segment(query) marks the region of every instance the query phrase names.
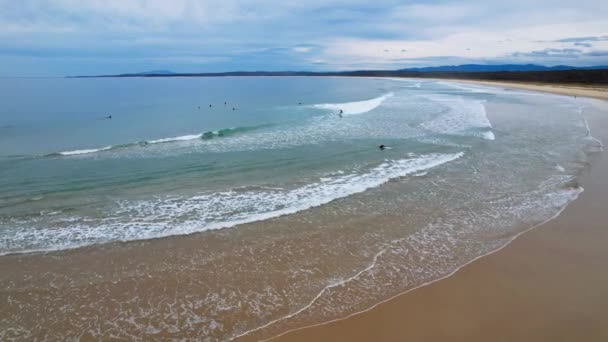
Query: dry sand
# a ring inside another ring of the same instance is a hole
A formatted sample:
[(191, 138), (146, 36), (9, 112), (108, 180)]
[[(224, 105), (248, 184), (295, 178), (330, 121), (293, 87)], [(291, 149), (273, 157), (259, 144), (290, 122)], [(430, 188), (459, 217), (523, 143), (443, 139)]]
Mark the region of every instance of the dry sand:
[[(605, 152), (597, 155), (581, 181), (586, 191), (557, 218), (521, 236), (502, 250), (473, 262), (448, 278), (409, 292), (381, 304), (370, 310), (345, 319), (284, 334), (272, 341), (608, 341), (608, 158)], [(578, 87), (497, 82), (477, 82), (486, 85), (518, 88), (584, 97), (608, 98), (606, 88), (587, 89)], [(608, 102), (595, 101), (599, 109), (585, 111), (594, 136), (608, 142)]]

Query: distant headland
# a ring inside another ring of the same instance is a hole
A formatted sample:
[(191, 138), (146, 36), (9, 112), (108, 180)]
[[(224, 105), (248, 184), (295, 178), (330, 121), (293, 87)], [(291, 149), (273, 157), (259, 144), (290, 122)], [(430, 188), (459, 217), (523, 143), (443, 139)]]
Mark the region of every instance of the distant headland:
[(145, 72), (110, 75), (78, 76), (67, 76), (68, 78), (123, 77), (216, 77), (239, 76), (333, 76), (356, 77), (397, 77), (430, 78), (464, 79), (479, 80), (514, 81), (558, 83), (608, 84), (608, 65), (579, 67), (560, 65), (551, 67), (531, 64), (503, 64), (497, 65), (467, 64), (465, 65), (429, 67), (392, 70), (365, 70), (343, 71), (314, 72), (308, 71), (243, 71), (221, 72), (189, 73), (179, 73), (166, 70), (158, 70)]

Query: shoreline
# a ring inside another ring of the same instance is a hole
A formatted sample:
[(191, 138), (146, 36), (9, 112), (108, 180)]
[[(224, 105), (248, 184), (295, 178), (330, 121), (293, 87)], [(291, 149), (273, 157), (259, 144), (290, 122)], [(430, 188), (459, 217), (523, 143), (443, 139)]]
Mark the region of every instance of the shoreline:
[[(339, 314), (324, 316), (322, 311), (313, 310), (333, 307), (322, 303), (326, 293), (344, 291), (341, 284), (367, 280), (361, 275), (374, 268), (380, 255), (403, 251), (397, 243), (392, 246), (376, 245), (374, 239), (349, 241), (371, 226), (383, 240), (391, 236), (401, 237), (403, 232), (390, 230), (410, 218), (394, 214), (408, 205), (404, 201), (400, 206), (388, 207), (362, 219), (349, 220), (334, 212), (341, 207), (339, 203), (328, 204), (311, 211), (244, 225), (238, 230), (214, 230), (200, 234), (94, 245), (52, 253), (14, 254), (0, 258), (0, 264), (8, 271), (3, 282), (7, 297), (3, 303), (7, 309), (0, 314), (0, 321), (9, 322), (16, 336), (36, 338), (52, 334), (58, 339), (62, 336), (84, 336), (91, 339), (103, 336), (146, 336), (159, 339), (182, 336), (227, 338), (224, 329), (235, 331), (244, 322), (257, 322), (275, 306), (278, 297), (272, 292), (260, 298), (257, 293), (267, 293), (268, 282), (282, 282), (275, 287), (289, 289), (280, 295), (305, 306), (292, 315), (289, 307), (281, 307), (280, 318), (261, 324), (229, 340), (258, 340), (282, 333), (286, 337), (335, 324), (343, 324), (367, 315), (401, 300), (405, 293), (418, 293), (448, 281), (501, 250), (524, 233), (504, 237), (500, 243), (466, 258), (444, 258), (452, 267), (432, 278), (419, 279), (403, 265), (409, 259), (394, 259), (390, 261), (401, 271), (388, 273), (385, 278), (381, 273), (368, 273), (375, 279), (385, 279), (353, 295), (371, 299), (349, 312), (342, 311), (351, 318), (337, 318)], [(350, 207), (352, 211), (380, 200), (398, 199), (416, 186), (400, 186), (400, 182), (388, 183), (381, 195), (366, 191), (360, 206)], [(318, 251), (318, 260), (313, 260), (320, 279), (326, 274), (345, 274), (348, 278), (335, 278), (330, 285), (320, 283), (320, 287), (310, 286), (308, 267), (300, 267), (299, 260), (312, 250)], [(570, 206), (561, 204), (523, 232), (530, 231), (557, 216)], [(411, 212), (424, 216), (434, 205), (425, 205), (424, 197)], [(577, 181), (564, 187), (570, 191), (569, 203), (582, 192)], [(294, 286), (284, 280), (296, 268), (300, 287)], [(463, 184), (480, 184), (470, 180), (470, 174), (464, 172), (457, 183), (467, 192)], [(348, 259), (348, 251), (363, 250), (372, 253)], [(532, 107), (524, 111), (496, 111), (510, 115), (517, 113), (523, 118)], [(401, 340), (393, 336), (410, 336), (397, 332), (380, 340)], [(365, 322), (356, 326), (367, 329), (376, 327), (366, 318)], [(315, 339), (336, 340), (348, 335), (339, 334)], [(353, 276), (348, 272), (339, 273), (345, 266), (359, 272)], [(362, 334), (347, 339), (379, 339)], [(381, 322), (400, 314), (379, 315)], [(251, 308), (241, 307), (241, 301), (254, 304)], [(310, 314), (290, 319), (304, 310)], [(579, 125), (580, 137), (584, 136), (584, 125)], [(312, 294), (315, 298), (309, 303), (305, 294)], [(577, 178), (584, 173), (578, 165)], [(485, 221), (484, 227), (491, 226), (493, 221)], [(435, 185), (438, 191), (445, 191), (443, 186)], [(553, 108), (551, 102), (543, 101), (548, 107)], [(518, 177), (528, 177), (527, 170)], [(238, 275), (225, 270), (239, 270)], [(590, 127), (596, 132), (595, 120)], [(596, 159), (582, 158), (586, 163)], [(388, 291), (376, 292), (383, 286)], [(307, 227), (306, 234), (302, 234), (302, 227)], [(177, 302), (183, 310), (176, 311)], [(285, 319), (285, 324), (273, 325)], [(366, 258), (372, 255), (371, 265)], [(516, 183), (507, 184), (506, 190)]]
[(604, 100), (608, 100), (608, 86), (590, 85), (551, 84), (536, 83), (530, 82), (489, 81), (460, 79), (439, 79), (437, 80), (459, 83), (475, 84), (494, 87), (516, 88), (517, 89), (555, 94), (560, 95), (582, 97)]
[[(572, 228), (563, 226), (565, 221), (574, 220), (578, 224), (588, 227), (588, 223), (580, 221), (587, 219), (587, 213), (581, 216), (570, 213), (574, 211), (590, 211), (592, 215), (602, 215), (601, 210), (589, 209), (588, 199), (598, 197), (596, 204), (608, 200), (608, 177), (602, 177), (608, 170), (608, 161), (601, 151), (582, 177), (581, 183), (586, 190), (548, 221), (521, 232), (499, 249), (478, 257), (446, 276), (416, 287), (378, 303), (363, 311), (338, 319), (311, 326), (297, 328), (266, 339), (276, 341), (290, 341), (327, 340), (338, 341), (399, 340), (410, 337), (414, 340), (465, 340), (480, 341), (496, 338), (495, 335), (474, 334), (472, 329), (465, 334), (454, 322), (463, 322), (462, 312), (446, 306), (445, 300), (457, 301), (464, 294), (455, 292), (466, 292), (469, 298), (475, 295), (475, 289), (480, 282), (492, 282), (494, 273), (500, 273), (497, 267), (514, 268), (513, 259), (528, 259), (521, 256), (537, 257), (539, 261), (557, 266), (558, 261), (538, 257), (544, 250), (536, 250), (556, 238), (551, 230), (561, 227), (567, 235), (572, 234)], [(542, 85), (527, 83), (460, 80), (446, 80), (442, 81), (467, 83), (497, 87), (504, 87), (558, 94), (608, 100), (608, 88), (590, 89), (560, 85)], [(594, 107), (602, 112), (599, 118), (584, 118), (592, 122), (591, 126), (596, 138), (606, 141), (608, 137), (608, 117), (601, 118), (608, 113), (608, 102), (594, 100)], [(467, 310), (469, 324), (476, 324), (488, 320), (488, 313), (469, 303)], [(514, 278), (512, 274), (495, 274), (516, 285), (515, 289), (525, 292), (530, 286), (525, 279)], [(608, 328), (600, 329), (596, 336), (576, 336), (598, 341), (608, 337)], [(497, 297), (512, 305), (517, 313), (517, 305), (508, 293), (494, 293)], [(520, 333), (503, 340), (530, 338), (530, 334)], [(542, 335), (554, 338), (552, 329), (535, 330)], [(507, 324), (522, 318), (516, 315), (502, 319)], [(608, 242), (608, 232), (599, 232), (599, 240)], [(603, 291), (604, 295), (599, 302), (608, 303), (608, 291)], [(606, 184), (604, 194), (594, 183)], [(608, 252), (596, 251), (604, 258), (608, 261)], [(435, 329), (443, 325), (452, 327), (447, 331)], [(551, 281), (539, 290), (551, 290)], [(489, 298), (474, 298), (477, 305)], [(534, 291), (528, 291), (528, 296), (543, 295)], [(424, 320), (418, 315), (425, 312)], [(558, 292), (558, 298), (566, 294)], [(568, 239), (560, 241), (568, 244)], [(447, 310), (450, 314), (442, 316)], [(548, 279), (552, 275), (544, 274)], [(498, 316), (499, 310), (493, 316)], [(408, 317), (402, 320), (398, 317)]]

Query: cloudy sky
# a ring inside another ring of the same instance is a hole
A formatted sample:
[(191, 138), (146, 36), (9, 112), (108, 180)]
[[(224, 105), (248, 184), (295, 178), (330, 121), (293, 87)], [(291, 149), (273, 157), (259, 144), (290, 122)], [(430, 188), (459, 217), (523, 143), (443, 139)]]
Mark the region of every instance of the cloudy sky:
[(313, 70), (393, 69), (409, 67), (478, 63), (534, 63), (546, 65), (568, 64), (577, 66), (608, 64), (608, 7), (605, 0), (579, 0), (575, 1), (545, 0), (398, 1), (386, 0), (72, 0), (0, 0), (0, 76), (57, 76), (83, 74), (109, 74), (163, 69), (181, 72), (204, 72), (246, 70)]

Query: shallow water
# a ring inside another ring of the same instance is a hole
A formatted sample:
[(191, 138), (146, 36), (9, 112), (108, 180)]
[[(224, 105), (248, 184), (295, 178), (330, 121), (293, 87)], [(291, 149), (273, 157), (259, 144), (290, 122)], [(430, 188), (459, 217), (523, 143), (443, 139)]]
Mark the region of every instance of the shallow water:
[[(474, 258), (501, 247), (519, 233), (554, 216), (581, 192), (576, 179), (599, 144), (590, 135), (583, 116), (584, 105), (570, 98), (431, 81), (339, 78), (204, 78), (198, 79), (20, 80), (12, 104), (3, 108), (0, 132), (0, 253), (9, 254), (103, 244), (77, 250), (49, 254), (52, 258), (43, 260), (40, 254), (19, 254), (0, 257), (3, 266), (15, 271), (0, 278), (9, 296), (3, 323), (20, 328), (22, 338), (38, 336), (52, 324), (53, 338), (73, 337), (82, 333), (97, 338), (119, 337), (143, 339), (193, 337), (222, 341), (264, 327), (265, 334), (340, 317), (363, 309), (391, 295), (446, 275)], [(74, 104), (58, 101), (47, 114), (31, 115), (48, 96), (36, 93), (50, 86), (55, 98), (77, 98)], [(112, 120), (102, 120), (98, 114), (76, 115), (87, 106), (114, 113)], [(53, 313), (38, 321), (31, 316), (43, 306)], [(238, 110), (223, 105), (224, 98), (238, 98)], [(96, 90), (115, 100), (108, 104), (95, 97)], [(147, 239), (203, 232), (181, 238)], [(115, 241), (139, 241), (125, 244), (106, 244)], [(28, 270), (14, 269), (17, 262)], [(380, 152), (378, 144), (391, 147)]]

